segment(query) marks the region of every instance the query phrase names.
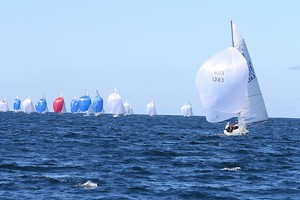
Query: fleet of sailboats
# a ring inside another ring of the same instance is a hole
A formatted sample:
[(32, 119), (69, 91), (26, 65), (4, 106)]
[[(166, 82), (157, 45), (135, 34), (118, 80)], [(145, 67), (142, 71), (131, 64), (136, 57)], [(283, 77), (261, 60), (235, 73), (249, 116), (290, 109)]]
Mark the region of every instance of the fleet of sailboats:
[(229, 135), (242, 135), (248, 132), (247, 128), (250, 124), (267, 120), (268, 116), (261, 91), (258, 82), (246, 45), (245, 41), (237, 29), (237, 28), (233, 22), (231, 22), (232, 38), (232, 46), (216, 54), (207, 60), (199, 69), (196, 76), (196, 85), (207, 121), (213, 123), (225, 121), (233, 117), (238, 117), (238, 128), (232, 131), (224, 130), (224, 134)]
[[(213, 123), (222, 122), (230, 119), (236, 117), (238, 121), (238, 128), (234, 129), (228, 129), (230, 123), (228, 122), (223, 134), (230, 135), (242, 135), (248, 132), (248, 127), (255, 123), (262, 122), (268, 120), (268, 116), (267, 111), (257, 77), (244, 39), (233, 22), (231, 22), (232, 46), (225, 49), (217, 53), (203, 63), (196, 74), (196, 85), (204, 113), (207, 121)], [(103, 99), (97, 90), (93, 101), (87, 93), (78, 99), (75, 97), (70, 103), (70, 113), (76, 113), (80, 112), (86, 115), (93, 113), (97, 116), (104, 112)], [(115, 117), (119, 116), (120, 114), (129, 115), (133, 114), (133, 109), (131, 104), (127, 100), (123, 103), (122, 99), (115, 86), (112, 92), (107, 99), (107, 105), (111, 114)], [(30, 113), (34, 112), (43, 113), (48, 112), (47, 100), (44, 96), (37, 101), (34, 108), (30, 95), (23, 102), (17, 97), (14, 102), (13, 109), (15, 112), (22, 111), (25, 113)], [(63, 96), (62, 95), (54, 100), (53, 105), (53, 111), (56, 113), (63, 113), (67, 112)], [(193, 116), (193, 112), (191, 102), (182, 104), (180, 110), (182, 116), (186, 117)], [(149, 116), (157, 115), (154, 102), (153, 100), (146, 105), (146, 111)], [(7, 100), (5, 98), (0, 101), (0, 112), (8, 112), (9, 108)]]

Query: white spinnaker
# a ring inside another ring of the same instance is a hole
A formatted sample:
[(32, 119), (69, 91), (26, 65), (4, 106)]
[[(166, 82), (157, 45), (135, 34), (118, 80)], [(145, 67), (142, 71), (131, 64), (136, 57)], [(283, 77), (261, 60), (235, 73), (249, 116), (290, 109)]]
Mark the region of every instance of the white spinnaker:
[(184, 103), (184, 105), (182, 105), (181, 109), (181, 113), (184, 117), (187, 116), (187, 103)]
[(121, 96), (118, 94), (116, 88), (114, 88), (114, 91), (109, 95), (107, 100), (107, 104), (109, 108), (109, 112), (113, 114), (121, 114), (125, 112), (125, 111), (122, 100)]
[(191, 103), (187, 103), (189, 104), (186, 104), (186, 115), (187, 117), (192, 116), (193, 116), (192, 106)]
[(153, 116), (157, 114), (156, 112), (156, 108), (153, 99), (151, 102), (146, 105), (146, 109), (148, 114), (151, 116)]
[(248, 69), (247, 64), (245, 59), (239, 51), (232, 47), (230, 47), (216, 54), (207, 60), (200, 68), (197, 73), (196, 78), (196, 85), (198, 92), (207, 121), (212, 123), (217, 122), (223, 121), (236, 116), (236, 114), (240, 112), (245, 100), (246, 91), (248, 76)]
[(132, 105), (126, 100), (123, 105), (125, 110), (125, 115), (129, 115), (133, 114), (133, 112)]
[(9, 111), (9, 107), (7, 101), (5, 100), (0, 100), (0, 112), (5, 112)]
[(35, 112), (35, 111), (32, 101), (30, 97), (29, 97), (23, 101), (21, 105), (21, 110), (24, 112), (29, 114), (30, 113)]
[(245, 102), (241, 112), (241, 116), (243, 120), (246, 124), (262, 121), (268, 120), (268, 116), (263, 97), (260, 88), (257, 77), (255, 73), (251, 59), (244, 39), (239, 32), (236, 26), (233, 22), (231, 22), (233, 47), (235, 47), (245, 58), (247, 62), (248, 72), (248, 77), (247, 82), (248, 80)]

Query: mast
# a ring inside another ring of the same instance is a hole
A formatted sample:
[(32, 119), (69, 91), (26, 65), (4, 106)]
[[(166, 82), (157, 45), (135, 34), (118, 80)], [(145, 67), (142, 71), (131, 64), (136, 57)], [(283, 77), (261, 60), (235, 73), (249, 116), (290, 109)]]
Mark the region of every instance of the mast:
[(231, 21), (231, 35), (232, 43), (232, 47), (234, 47), (234, 43), (233, 32), (233, 21), (231, 19), (230, 23)]

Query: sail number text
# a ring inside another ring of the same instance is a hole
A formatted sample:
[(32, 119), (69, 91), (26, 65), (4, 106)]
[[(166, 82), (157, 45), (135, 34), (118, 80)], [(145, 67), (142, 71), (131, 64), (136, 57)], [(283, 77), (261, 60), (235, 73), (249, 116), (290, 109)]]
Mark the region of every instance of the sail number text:
[(218, 70), (214, 71), (214, 74), (212, 78), (212, 82), (223, 82), (226, 80), (224, 79), (225, 71), (223, 70)]

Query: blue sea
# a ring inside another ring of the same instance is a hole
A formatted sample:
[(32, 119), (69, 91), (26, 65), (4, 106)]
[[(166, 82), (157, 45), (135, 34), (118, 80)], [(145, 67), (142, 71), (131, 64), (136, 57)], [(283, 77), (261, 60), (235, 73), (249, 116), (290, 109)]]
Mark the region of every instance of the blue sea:
[(30, 114), (8, 112), (0, 114), (0, 199), (215, 199), (300, 199), (300, 119), (272, 118), (267, 122), (250, 128), (247, 136), (226, 136), (222, 134), (225, 123), (212, 124), (207, 122), (204, 117), (160, 116), (134, 115), (115, 118), (108, 114), (96, 117), (92, 116), (86, 117), (80, 114), (67, 114), (59, 115), (54, 113), (40, 114), (36, 113)]

